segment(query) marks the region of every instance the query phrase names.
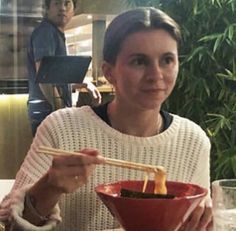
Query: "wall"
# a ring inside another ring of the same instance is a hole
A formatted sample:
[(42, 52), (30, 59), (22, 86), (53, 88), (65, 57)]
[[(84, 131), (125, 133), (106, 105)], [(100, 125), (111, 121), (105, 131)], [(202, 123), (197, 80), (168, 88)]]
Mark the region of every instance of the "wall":
[(0, 1), (0, 80), (19, 79), (27, 79), (26, 60), (26, 46), (31, 32), (33, 28), (37, 25), (39, 20), (42, 16), (42, 0), (37, 1), (25, 0), (9, 0), (5, 1)]
[(95, 0), (97, 1), (91, 0), (78, 0), (77, 14), (85, 13), (94, 14), (117, 14), (122, 11), (127, 10), (128, 6), (126, 0)]
[(30, 145), (32, 141), (31, 133), (27, 115), (27, 107), (26, 103), (28, 96), (27, 94), (22, 94), (20, 95), (0, 95), (0, 179), (10, 178), (14, 178), (16, 173), (19, 168)]

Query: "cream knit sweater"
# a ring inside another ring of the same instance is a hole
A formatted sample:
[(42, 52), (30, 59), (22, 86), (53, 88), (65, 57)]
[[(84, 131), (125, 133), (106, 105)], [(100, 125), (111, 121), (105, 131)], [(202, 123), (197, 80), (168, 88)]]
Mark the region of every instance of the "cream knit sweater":
[(97, 197), (94, 191), (95, 186), (102, 183), (120, 180), (134, 179), (138, 180), (143, 178), (143, 173), (139, 171), (122, 169), (118, 167), (99, 165), (96, 169), (88, 184), (79, 189), (76, 193), (66, 195), (61, 198), (59, 205), (60, 209), (56, 206), (49, 222), (44, 227), (35, 227), (21, 218), (22, 212), (24, 208), (24, 199), (25, 191), (44, 174), (46, 173), (51, 164), (52, 158), (45, 155), (40, 155), (35, 151), (39, 145), (49, 146), (67, 150), (79, 150), (86, 147), (98, 149), (103, 156), (143, 163), (155, 165), (161, 165), (165, 167), (167, 171), (167, 179), (195, 183), (203, 186), (209, 189), (209, 164), (210, 144), (209, 140), (204, 132), (199, 126), (187, 119), (174, 115), (172, 123), (169, 128), (159, 135), (145, 138), (132, 136), (120, 133), (109, 126), (96, 115), (91, 108), (87, 106), (79, 108), (73, 108), (61, 109), (48, 116), (41, 125), (28, 153), (16, 177), (16, 181), (11, 194), (2, 202), (0, 212), (0, 220), (9, 212), (9, 218), (13, 218), (18, 225), (25, 228), (23, 230), (50, 230), (53, 226), (58, 225), (54, 230), (63, 231), (89, 231), (100, 230), (118, 226), (110, 214)]

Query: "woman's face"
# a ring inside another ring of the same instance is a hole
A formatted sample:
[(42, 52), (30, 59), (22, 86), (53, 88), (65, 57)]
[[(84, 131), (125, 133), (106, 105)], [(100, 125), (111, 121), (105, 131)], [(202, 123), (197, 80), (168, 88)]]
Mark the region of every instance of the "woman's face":
[(125, 39), (117, 58), (115, 65), (105, 64), (108, 68), (103, 69), (105, 75), (114, 86), (116, 90), (116, 100), (129, 108), (132, 107), (137, 107), (140, 109), (154, 109), (161, 106), (161, 105), (167, 98), (173, 90), (177, 76), (179, 67), (178, 56), (177, 43), (168, 32), (162, 29), (157, 30), (143, 31), (132, 34)]

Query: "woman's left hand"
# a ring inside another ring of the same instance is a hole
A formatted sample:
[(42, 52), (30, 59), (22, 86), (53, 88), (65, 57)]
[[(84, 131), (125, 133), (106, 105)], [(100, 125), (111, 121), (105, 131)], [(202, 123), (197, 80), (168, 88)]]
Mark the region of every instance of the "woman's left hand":
[(212, 231), (213, 229), (213, 224), (212, 207), (212, 203), (210, 198), (207, 198), (201, 202), (198, 206), (192, 213), (185, 223), (184, 223), (180, 229), (180, 231)]

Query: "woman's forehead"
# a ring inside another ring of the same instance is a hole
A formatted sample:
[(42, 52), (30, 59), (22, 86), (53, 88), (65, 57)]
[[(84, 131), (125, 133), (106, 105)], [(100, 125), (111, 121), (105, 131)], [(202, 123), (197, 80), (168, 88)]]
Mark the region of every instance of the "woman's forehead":
[(134, 50), (138, 51), (153, 50), (157, 49), (158, 50), (165, 50), (167, 49), (173, 52), (177, 50), (177, 43), (175, 39), (170, 35), (170, 33), (162, 29), (157, 30), (141, 31), (133, 33), (126, 37), (123, 42), (121, 48), (120, 52), (123, 51), (130, 51)]

